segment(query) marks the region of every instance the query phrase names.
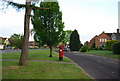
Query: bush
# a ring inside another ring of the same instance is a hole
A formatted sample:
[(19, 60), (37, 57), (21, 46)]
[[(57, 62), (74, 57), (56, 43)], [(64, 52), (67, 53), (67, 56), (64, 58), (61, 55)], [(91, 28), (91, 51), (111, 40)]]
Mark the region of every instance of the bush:
[(103, 50), (102, 46), (99, 46), (98, 50), (99, 48), (99, 50)]
[(87, 46), (85, 45), (81, 47), (80, 51), (82, 52), (86, 52), (90, 50), (91, 49)]
[(115, 54), (120, 54), (120, 42), (116, 42), (118, 43), (114, 43), (112, 46), (112, 52)]
[(111, 51), (112, 49), (112, 44), (113, 44), (118, 41), (114, 40), (107, 40), (106, 45), (106, 49)]
[(94, 50), (98, 50), (98, 47), (94, 49)]

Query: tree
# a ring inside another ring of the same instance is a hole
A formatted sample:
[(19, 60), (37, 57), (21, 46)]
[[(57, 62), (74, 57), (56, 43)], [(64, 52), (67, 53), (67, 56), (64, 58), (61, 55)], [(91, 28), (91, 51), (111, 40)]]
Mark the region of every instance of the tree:
[(73, 51), (79, 51), (81, 46), (80, 45), (81, 43), (80, 42), (79, 35), (77, 31), (78, 30), (74, 30), (71, 35), (70, 38), (70, 50)]
[(48, 57), (52, 57), (52, 48), (53, 46), (58, 44), (58, 43), (64, 39), (64, 33), (63, 29), (64, 27), (64, 23), (62, 21), (62, 12), (60, 12), (59, 7), (59, 6), (58, 2), (42, 2), (41, 4), (40, 2), (40, 7), (46, 7), (50, 9), (48, 10), (34, 10), (33, 12), (34, 14), (32, 18), (31, 18), (35, 34), (34, 32), (34, 38), (37, 43), (41, 43), (43, 45), (45, 44), (49, 46), (50, 50), (50, 56)]
[(22, 44), (23, 34), (14, 34), (12, 35), (11, 35), (10, 39), (9, 37), (10, 45), (13, 47), (20, 48), (21, 49), (22, 48)]
[(69, 43), (70, 43), (70, 37), (73, 31), (71, 30), (67, 30), (63, 32), (65, 32), (65, 37), (63, 41), (64, 44)]
[(106, 45), (106, 49), (108, 50), (112, 50), (112, 45), (116, 42), (118, 41), (116, 40), (107, 40)]
[(6, 5), (11, 5), (16, 8), (18, 9), (25, 8), (25, 12), (24, 23), (24, 34), (22, 44), (21, 56), (20, 57), (19, 64), (18, 65), (22, 66), (27, 65), (28, 61), (27, 63), (28, 55), (28, 49), (29, 35), (29, 28), (30, 20), (31, 10), (34, 9), (47, 9), (45, 8), (36, 7), (34, 4), (32, 6), (31, 3), (32, 0), (28, 0), (24, 1), (26, 2), (26, 4), (22, 4), (16, 3), (12, 1), (3, 0), (9, 4)]
[(95, 41), (92, 45), (92, 49), (95, 49), (96, 47)]

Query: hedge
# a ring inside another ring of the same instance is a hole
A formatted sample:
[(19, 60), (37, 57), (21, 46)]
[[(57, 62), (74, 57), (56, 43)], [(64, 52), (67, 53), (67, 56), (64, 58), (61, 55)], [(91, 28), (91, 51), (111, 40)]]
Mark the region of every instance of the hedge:
[(120, 42), (116, 42), (118, 43), (114, 43), (112, 46), (112, 52), (115, 54), (120, 54)]

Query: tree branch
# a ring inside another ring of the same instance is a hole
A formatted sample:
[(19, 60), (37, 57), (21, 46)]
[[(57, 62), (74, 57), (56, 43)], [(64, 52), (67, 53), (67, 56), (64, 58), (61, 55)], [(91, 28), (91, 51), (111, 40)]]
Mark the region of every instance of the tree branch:
[(9, 5), (11, 5), (17, 7), (18, 9), (23, 8), (27, 7), (26, 6), (26, 4), (20, 4), (12, 2), (7, 1)]
[(18, 9), (22, 8), (29, 7), (32, 9), (50, 9), (48, 8), (43, 8), (37, 7), (33, 5), (20, 4), (8, 1), (7, 1), (9, 5), (11, 5), (17, 7)]

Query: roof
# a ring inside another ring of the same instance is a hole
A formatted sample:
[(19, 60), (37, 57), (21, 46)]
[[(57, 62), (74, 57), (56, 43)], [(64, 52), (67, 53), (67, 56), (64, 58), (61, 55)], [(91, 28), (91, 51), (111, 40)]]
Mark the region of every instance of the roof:
[(120, 32), (119, 35), (116, 33), (114, 33), (116, 37), (117, 35), (120, 36)]
[(110, 38), (113, 33), (104, 33), (107, 35), (108, 35)]

